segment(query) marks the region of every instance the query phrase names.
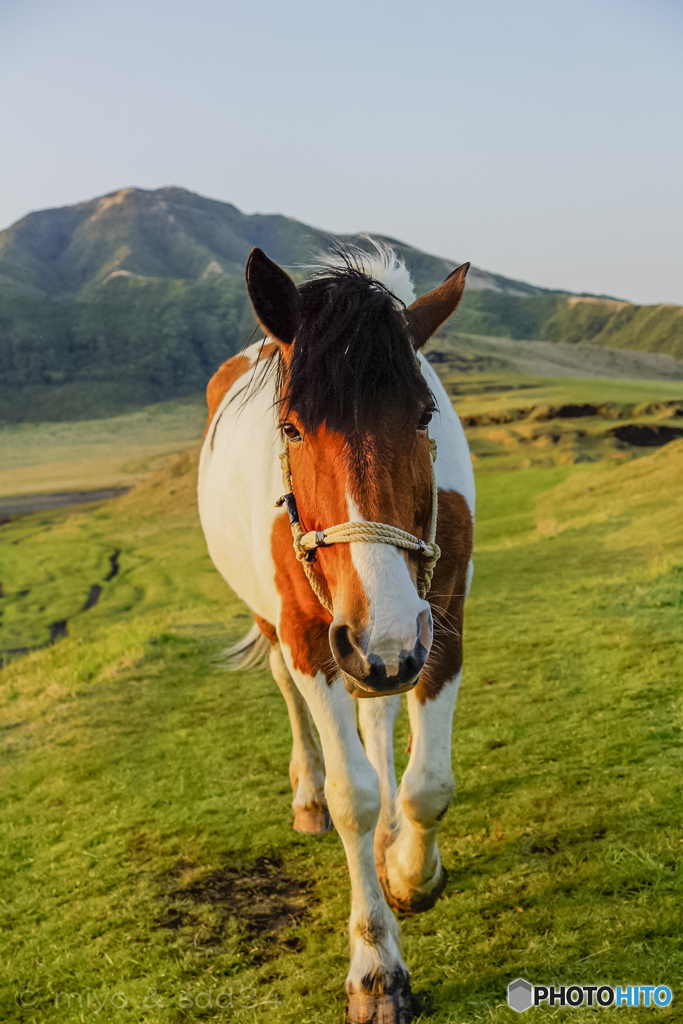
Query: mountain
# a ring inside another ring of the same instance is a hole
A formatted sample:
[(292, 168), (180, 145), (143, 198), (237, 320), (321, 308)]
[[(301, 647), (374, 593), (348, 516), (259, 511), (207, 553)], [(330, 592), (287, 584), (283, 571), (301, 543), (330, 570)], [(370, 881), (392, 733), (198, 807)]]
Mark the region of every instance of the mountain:
[[(54, 420), (103, 415), (202, 390), (218, 365), (246, 343), (255, 326), (244, 283), (244, 266), (252, 246), (258, 246), (302, 281), (306, 266), (328, 250), (334, 236), (282, 215), (242, 214), (235, 206), (172, 187), (152, 191), (130, 188), (72, 206), (32, 213), (0, 233), (0, 421)], [(683, 355), (683, 318), (675, 314), (651, 315), (650, 310), (596, 297), (580, 297), (541, 288), (472, 267), (457, 316), (446, 331), (522, 339), (581, 340)], [(434, 256), (395, 239), (383, 238), (406, 260), (419, 295), (441, 282), (459, 261)], [(367, 237), (354, 235), (338, 239), (368, 247)]]
[[(177, 279), (195, 283), (219, 273), (242, 273), (251, 248), (258, 245), (274, 260), (290, 268), (304, 266), (329, 249), (331, 235), (282, 215), (245, 215), (231, 204), (212, 200), (179, 188), (170, 187), (151, 191), (129, 188), (74, 206), (31, 213), (0, 234), (0, 276), (52, 295), (81, 295), (117, 276)], [(437, 257), (395, 240), (385, 239), (405, 257), (418, 288), (427, 289), (442, 280), (459, 263)], [(545, 290), (472, 267), (468, 277), (468, 288), (524, 296), (542, 294)], [(359, 243), (359, 236), (343, 236), (343, 240)]]

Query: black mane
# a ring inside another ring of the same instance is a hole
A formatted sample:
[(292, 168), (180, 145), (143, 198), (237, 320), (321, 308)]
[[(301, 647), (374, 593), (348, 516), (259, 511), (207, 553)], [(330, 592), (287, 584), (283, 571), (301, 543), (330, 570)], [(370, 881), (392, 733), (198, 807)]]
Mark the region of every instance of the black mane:
[(347, 434), (354, 431), (367, 432), (381, 419), (388, 416), (417, 421), (425, 405), (433, 402), (432, 394), (419, 369), (410, 338), (396, 299), (384, 286), (365, 273), (348, 257), (342, 267), (325, 270), (324, 274), (300, 286), (302, 321), (296, 336), (291, 362), (281, 381), (281, 400), (284, 410), (295, 410), (307, 430), (314, 430), (325, 422), (328, 428)]

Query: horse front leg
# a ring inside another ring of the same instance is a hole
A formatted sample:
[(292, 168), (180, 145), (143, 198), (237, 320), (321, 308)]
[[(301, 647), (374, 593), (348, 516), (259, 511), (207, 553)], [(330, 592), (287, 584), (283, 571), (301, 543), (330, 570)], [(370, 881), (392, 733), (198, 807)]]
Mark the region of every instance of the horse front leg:
[(390, 904), (394, 909), (406, 913), (420, 912), (433, 906), (445, 886), (446, 879), (437, 844), (438, 829), (452, 799), (454, 791), (451, 746), (453, 713), (461, 676), (460, 672), (445, 684), (435, 698), (420, 700), (416, 690), (408, 694), (408, 705), (412, 734), (411, 756), (401, 781), (396, 801), (396, 831), (394, 841), (385, 852), (385, 889)]
[(349, 923), (351, 961), (346, 983), (348, 998), (347, 1020), (352, 1024), (406, 1024), (410, 1019), (410, 997), (409, 974), (402, 957), (399, 926), (386, 901), (377, 876), (373, 844), (375, 828), (380, 814), (381, 802), (378, 775), (367, 757), (358, 733), (355, 704), (339, 678), (329, 683), (321, 671), (314, 677), (294, 669), (288, 650), (284, 648), (283, 653), (296, 683), (306, 700), (321, 738), (326, 771), (325, 790), (329, 812), (345, 848), (351, 884), (351, 911)]
[(378, 822), (375, 830), (374, 843), (375, 860), (379, 877), (384, 887), (386, 883), (385, 876), (385, 852), (395, 839), (395, 809), (397, 790), (394, 756), (394, 729), (401, 705), (401, 694), (358, 700), (359, 723), (367, 756), (378, 775), (381, 801), (381, 808)]
[(286, 703), (289, 715), (293, 741), (289, 769), (290, 780), (293, 792), (294, 830), (301, 833), (318, 834), (331, 830), (332, 826), (324, 795), (325, 770), (320, 746), (315, 735), (310, 713), (303, 697), (299, 691), (284, 661), (279, 643), (271, 645), (270, 658), (271, 671)]

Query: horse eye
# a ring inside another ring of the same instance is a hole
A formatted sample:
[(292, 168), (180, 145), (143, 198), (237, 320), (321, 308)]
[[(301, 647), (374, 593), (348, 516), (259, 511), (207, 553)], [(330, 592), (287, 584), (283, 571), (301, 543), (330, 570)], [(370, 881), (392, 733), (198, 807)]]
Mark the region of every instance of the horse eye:
[(288, 439), (292, 440), (296, 440), (301, 439), (301, 434), (293, 424), (289, 422), (285, 422), (282, 426), (283, 432)]
[(434, 410), (427, 408), (423, 412), (418, 423), (418, 429), (422, 430), (427, 428), (432, 419)]

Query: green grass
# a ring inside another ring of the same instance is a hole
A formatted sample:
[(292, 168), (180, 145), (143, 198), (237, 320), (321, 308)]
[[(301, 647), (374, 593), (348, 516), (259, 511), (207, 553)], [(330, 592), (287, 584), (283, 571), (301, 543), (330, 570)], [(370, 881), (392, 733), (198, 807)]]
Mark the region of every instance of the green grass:
[(206, 420), (206, 404), (203, 394), (194, 398), (165, 402), (149, 406), (133, 413), (112, 418), (70, 422), (33, 424), (27, 423), (5, 426), (0, 432), (0, 458), (4, 468), (20, 468), (58, 461), (69, 462), (92, 456), (98, 448), (106, 455), (131, 446), (164, 444), (190, 441), (197, 442), (201, 437)]
[[(292, 832), (287, 768), (290, 738), (285, 706), (268, 672), (225, 674), (211, 659), (246, 629), (250, 618), (210, 565), (194, 508), (194, 459), (186, 458), (132, 493), (104, 506), (32, 516), (2, 526), (4, 632), (45, 639), (48, 621), (68, 617), (69, 637), (7, 666), (1, 673), (3, 748), (1, 757), (3, 985), (0, 1020), (172, 1022), (203, 1019), (323, 1023), (342, 1020), (347, 952), (348, 883), (338, 836), (306, 837)], [(683, 833), (681, 815), (683, 633), (683, 441), (624, 465), (553, 466), (479, 474), (476, 569), (466, 617), (466, 667), (455, 720), (456, 798), (443, 823), (440, 846), (450, 876), (446, 892), (433, 911), (403, 923), (405, 955), (424, 1009), (435, 1024), (517, 1020), (505, 1004), (506, 985), (519, 974), (536, 983), (666, 983), (675, 989), (669, 1010), (630, 1010), (628, 1020), (680, 1020)], [(268, 872), (262, 857), (278, 861), (277, 876), (302, 880), (311, 890), (286, 898), (296, 911), (271, 933), (259, 929), (227, 898), (211, 897), (207, 877), (228, 887), (232, 871)], [(43, 1006), (29, 1014), (16, 1009), (13, 992), (27, 983), (42, 992)], [(548, 1020), (590, 1021), (592, 1010), (540, 1010)], [(403, 714), (396, 729), (399, 768), (406, 763), (407, 720)], [(96, 608), (79, 611), (94, 582), (104, 588)], [(105, 583), (112, 550), (121, 550), (119, 574)], [(20, 611), (17, 593), (28, 586), (35, 605)], [(116, 991), (127, 1006), (94, 1010)], [(80, 993), (69, 1009), (59, 992)], [(615, 1009), (600, 1012), (605, 1022), (621, 1019)]]
[(179, 452), (196, 447), (200, 441), (206, 421), (206, 404), (203, 396), (199, 396), (154, 404), (128, 414), (107, 418), (58, 423), (25, 423), (6, 425), (0, 429), (0, 496), (21, 494), (131, 486), (145, 479), (149, 472), (167, 465)]

